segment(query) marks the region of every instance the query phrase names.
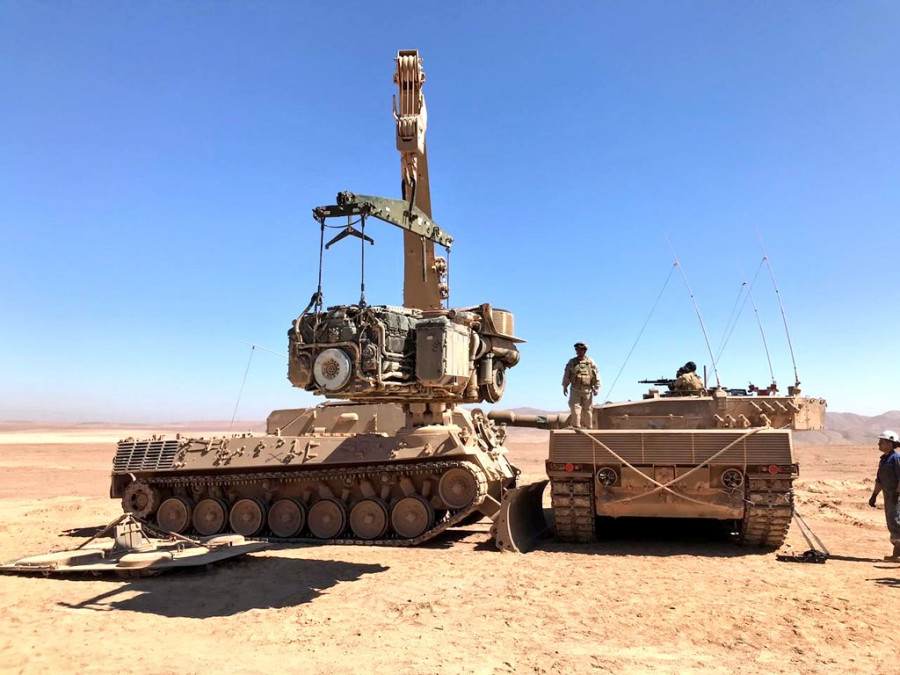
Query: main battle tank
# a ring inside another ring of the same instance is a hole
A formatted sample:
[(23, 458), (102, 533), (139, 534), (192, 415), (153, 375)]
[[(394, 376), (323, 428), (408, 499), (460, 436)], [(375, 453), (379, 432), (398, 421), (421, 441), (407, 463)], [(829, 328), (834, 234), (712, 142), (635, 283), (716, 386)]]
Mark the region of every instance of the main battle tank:
[[(589, 430), (567, 428), (568, 415), (521, 415), (508, 411), (492, 411), (488, 416), (498, 424), (551, 429), (546, 469), (551, 487), (551, 502), (557, 537), (563, 541), (588, 542), (596, 539), (596, 517), (700, 518), (734, 522), (739, 543), (774, 548), (783, 544), (791, 521), (793, 509), (793, 482), (800, 471), (793, 450), (791, 430), (823, 429), (826, 401), (802, 396), (799, 389), (791, 388), (788, 396), (733, 394), (722, 388), (692, 394), (652, 391), (641, 401), (599, 405), (592, 408), (593, 428)], [(525, 550), (533, 544), (533, 534), (544, 528), (539, 496), (545, 483), (524, 487), (507, 495), (498, 522), (497, 542), (502, 549)]]
[[(499, 401), (505, 388), (507, 370), (519, 361), (512, 314), (487, 304), (453, 309), (442, 306), (448, 296), (446, 259), (434, 256), (435, 243), (449, 249), (454, 240), (431, 219), (424, 138), (425, 118), (421, 88), (424, 78), (416, 51), (398, 53), (397, 145), (403, 155), (403, 201), (341, 192), (334, 204), (312, 209), (320, 229), (319, 286), (288, 332), (288, 378), (294, 386), (333, 400), (313, 408), (275, 411), (268, 417), (266, 435), (242, 434), (228, 437), (127, 439), (119, 443), (113, 466), (111, 497), (121, 499), (125, 511), (171, 532), (209, 535), (224, 532), (294, 541), (411, 545), (424, 542), (450, 527), (473, 518), (496, 515), (505, 492), (515, 486), (518, 470), (510, 463), (493, 423), (479, 410), (464, 409), (458, 404)], [(368, 305), (365, 295), (365, 248), (375, 242), (365, 231), (370, 217), (404, 229), (404, 306)], [(321, 280), (324, 251), (347, 237), (361, 244), (360, 300), (350, 305), (324, 306)], [(325, 243), (326, 220), (344, 219), (340, 233)]]

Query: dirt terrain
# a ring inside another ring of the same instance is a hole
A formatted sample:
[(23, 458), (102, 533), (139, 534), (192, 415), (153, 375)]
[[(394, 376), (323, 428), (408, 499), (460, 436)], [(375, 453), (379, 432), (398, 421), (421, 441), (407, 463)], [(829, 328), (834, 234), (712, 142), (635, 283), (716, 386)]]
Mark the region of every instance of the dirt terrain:
[[(368, 673), (762, 672), (898, 672), (891, 612), (900, 595), (900, 566), (880, 561), (889, 548), (881, 510), (866, 506), (878, 453), (872, 446), (796, 445), (801, 468), (797, 506), (835, 556), (825, 565), (781, 563), (772, 554), (740, 550), (713, 528), (662, 520), (654, 526), (617, 526), (598, 544), (580, 546), (544, 541), (527, 556), (496, 552), (489, 541), (487, 521), (445, 535), (438, 542), (416, 549), (325, 546), (277, 547), (203, 570), (135, 580), (98, 578), (60, 579), (0, 576), (3, 618), (0, 624), (0, 672), (52, 672), (257, 673), (261, 672)], [(3, 560), (76, 545), (120, 514), (119, 504), (106, 498), (114, 441), (128, 433), (113, 428), (28, 430), (8, 425), (0, 433), (0, 555)], [(540, 479), (546, 446), (542, 432), (515, 434), (510, 453), (529, 479)], [(788, 541), (798, 553), (808, 548), (794, 525)]]

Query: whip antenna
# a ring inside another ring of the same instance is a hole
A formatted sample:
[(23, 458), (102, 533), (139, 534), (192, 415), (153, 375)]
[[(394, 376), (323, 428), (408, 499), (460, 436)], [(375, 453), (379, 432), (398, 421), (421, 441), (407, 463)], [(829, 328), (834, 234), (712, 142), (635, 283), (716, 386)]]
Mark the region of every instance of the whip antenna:
[(745, 282), (739, 287), (737, 296), (725, 326), (719, 348), (716, 354), (716, 362), (720, 360), (725, 347), (742, 312), (746, 299), (741, 303), (744, 290)]
[(229, 432), (233, 429), (233, 425), (244, 388), (256, 346), (255, 345), (251, 345), (250, 355), (239, 392), (229, 427)]
[(686, 276), (674, 250), (667, 236), (665, 238), (673, 256), (675, 266), (679, 271), (693, 303), (699, 322), (715, 375), (717, 388), (721, 388), (721, 385), (716, 361), (713, 355), (708, 335), (701, 315), (700, 310)]
[(267, 352), (285, 359), (288, 359), (285, 354), (254, 344), (245, 342), (241, 343), (251, 347), (250, 354), (236, 402), (229, 427), (229, 432), (232, 431), (236, 415), (244, 389), (254, 354), (257, 349)]
[(770, 275), (778, 302), (782, 317), (789, 348), (795, 377), (795, 387), (799, 388), (800, 382), (791, 338), (784, 308), (778, 286), (761, 237), (758, 228), (756, 232), (763, 254), (763, 261), (766, 265)]
[(648, 315), (624, 361), (611, 386), (608, 391), (607, 400), (611, 397), (613, 391), (619, 379), (647, 326), (669, 282), (678, 262), (671, 268), (659, 293), (655, 301), (652, 306)]
[[(743, 282), (746, 286), (749, 300), (756, 316), (762, 339), (770, 372), (771, 382), (775, 384), (775, 378), (766, 337), (759, 311), (752, 296), (752, 284), (747, 284), (741, 264), (737, 263), (742, 276)], [(755, 276), (753, 284), (756, 280)]]
[[(717, 362), (721, 360), (722, 355), (736, 327), (737, 322), (750, 298), (750, 292), (757, 282), (758, 276), (762, 268), (762, 261), (755, 273), (753, 280), (748, 284), (739, 263), (737, 263), (743, 279), (740, 290), (740, 295), (743, 295), (745, 288), (748, 290), (748, 296), (744, 297), (739, 309), (732, 322), (730, 321), (725, 335), (716, 357)], [(755, 303), (752, 307), (756, 310)], [(763, 339), (765, 345), (765, 336)], [(759, 316), (757, 311), (757, 318)]]
[(262, 346), (251, 343), (248, 343), (244, 341), (241, 341), (242, 344), (252, 347), (252, 348), (261, 350), (280, 357), (285, 360), (288, 360), (288, 357), (285, 353), (276, 351)]

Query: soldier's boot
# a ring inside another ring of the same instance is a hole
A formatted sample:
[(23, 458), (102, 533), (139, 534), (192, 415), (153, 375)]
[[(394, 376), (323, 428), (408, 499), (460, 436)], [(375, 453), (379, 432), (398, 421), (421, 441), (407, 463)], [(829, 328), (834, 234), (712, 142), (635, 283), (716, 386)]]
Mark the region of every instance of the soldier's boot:
[(894, 543), (893, 548), (893, 554), (884, 557), (884, 560), (890, 562), (900, 562), (900, 543)]

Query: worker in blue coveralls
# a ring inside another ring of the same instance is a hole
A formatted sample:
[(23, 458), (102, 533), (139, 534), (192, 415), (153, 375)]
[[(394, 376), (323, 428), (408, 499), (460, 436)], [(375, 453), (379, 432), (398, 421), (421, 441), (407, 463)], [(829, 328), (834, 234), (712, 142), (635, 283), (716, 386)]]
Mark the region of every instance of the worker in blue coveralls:
[(883, 493), (885, 517), (893, 548), (892, 554), (883, 558), (887, 561), (894, 562), (900, 562), (900, 513), (898, 513), (898, 496), (900, 496), (900, 452), (896, 452), (900, 445), (900, 437), (895, 431), (886, 430), (879, 436), (878, 447), (882, 454), (878, 468), (874, 488), (868, 504), (872, 507), (876, 507), (876, 498), (879, 492)]

